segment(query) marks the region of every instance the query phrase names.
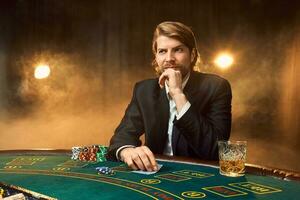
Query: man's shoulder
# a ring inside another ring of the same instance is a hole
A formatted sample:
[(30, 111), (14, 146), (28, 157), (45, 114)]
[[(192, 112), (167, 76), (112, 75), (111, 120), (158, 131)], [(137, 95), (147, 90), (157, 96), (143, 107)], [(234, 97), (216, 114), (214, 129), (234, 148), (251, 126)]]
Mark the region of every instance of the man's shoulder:
[(220, 83), (218, 84), (225, 83), (229, 83), (228, 80), (227, 80), (219, 75), (210, 73), (196, 72), (197, 71), (193, 72), (193, 76), (199, 81), (204, 82), (209, 82), (215, 84)]
[(137, 98), (142, 98), (142, 99), (151, 97), (152, 96), (156, 96), (159, 94), (160, 90), (160, 88), (158, 82), (158, 78), (150, 78), (152, 79), (147, 79), (136, 82), (134, 89), (134, 92)]
[(149, 78), (151, 79), (146, 79), (139, 81), (135, 83), (135, 92), (140, 93), (146, 94), (147, 93), (153, 93), (159, 91), (160, 88), (158, 82), (158, 78)]
[(208, 92), (213, 92), (213, 93), (217, 91), (226, 91), (231, 92), (231, 86), (228, 80), (220, 76), (215, 74), (198, 72), (193, 72), (191, 75), (191, 80), (189, 84), (189, 87), (203, 92), (203, 91)]
[(158, 78), (151, 78), (149, 79), (145, 79), (137, 82), (136, 85), (137, 88), (155, 88), (159, 87), (158, 82)]

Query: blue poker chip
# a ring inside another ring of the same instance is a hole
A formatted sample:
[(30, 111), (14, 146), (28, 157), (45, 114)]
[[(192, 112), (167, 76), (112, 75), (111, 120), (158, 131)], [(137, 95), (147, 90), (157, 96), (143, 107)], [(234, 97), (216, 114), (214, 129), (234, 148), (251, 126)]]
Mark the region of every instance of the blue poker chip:
[(100, 166), (102, 167), (98, 167), (94, 168), (98, 171), (103, 170), (109, 170), (111, 168), (104, 166)]
[(95, 168), (96, 170), (99, 174), (113, 174), (114, 173), (112, 169), (108, 167), (104, 166), (100, 167), (97, 167)]

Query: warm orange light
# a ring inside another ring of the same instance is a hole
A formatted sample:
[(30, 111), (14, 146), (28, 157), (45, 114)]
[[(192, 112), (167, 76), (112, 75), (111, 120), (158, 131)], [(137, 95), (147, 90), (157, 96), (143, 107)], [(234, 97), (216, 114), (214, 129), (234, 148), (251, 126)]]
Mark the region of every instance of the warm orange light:
[(227, 53), (222, 53), (218, 55), (214, 62), (215, 62), (215, 63), (218, 67), (222, 69), (226, 69), (230, 67), (233, 63), (233, 56)]
[(50, 69), (48, 65), (40, 65), (36, 67), (34, 73), (34, 77), (37, 79), (42, 79), (47, 78), (50, 74)]

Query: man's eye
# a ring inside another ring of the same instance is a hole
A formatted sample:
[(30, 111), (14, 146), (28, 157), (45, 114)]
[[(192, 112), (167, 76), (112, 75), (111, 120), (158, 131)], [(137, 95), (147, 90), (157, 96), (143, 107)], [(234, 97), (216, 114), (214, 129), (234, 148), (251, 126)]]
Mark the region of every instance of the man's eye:
[(182, 48), (178, 48), (174, 50), (177, 52), (183, 52), (183, 49)]
[(162, 54), (166, 52), (165, 50), (158, 50), (158, 53), (161, 54)]

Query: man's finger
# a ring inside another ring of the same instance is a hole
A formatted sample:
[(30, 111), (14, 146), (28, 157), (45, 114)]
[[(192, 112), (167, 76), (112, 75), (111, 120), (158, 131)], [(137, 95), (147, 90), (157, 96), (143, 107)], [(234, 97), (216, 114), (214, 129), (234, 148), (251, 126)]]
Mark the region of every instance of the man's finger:
[(141, 159), (143, 164), (147, 171), (153, 171), (153, 167), (150, 161), (150, 159), (146, 153), (142, 150), (139, 152), (139, 155)]
[(128, 159), (127, 157), (124, 161), (127, 165), (127, 166), (131, 168), (131, 169), (138, 170), (138, 168), (135, 164), (131, 158), (130, 156)]
[(131, 156), (131, 157), (133, 161), (138, 168), (139, 169), (144, 171), (145, 170), (145, 166), (144, 166), (143, 162), (137, 152), (134, 152), (136, 153)]
[(157, 171), (158, 169), (157, 163), (154, 155), (148, 147), (144, 146), (143, 149), (143, 150), (147, 156), (147, 157), (149, 160), (153, 171)]
[(144, 168), (143, 170), (152, 171), (153, 171), (153, 167), (152, 164), (151, 164), (147, 154), (145, 153), (143, 149), (148, 147), (142, 146), (140, 147), (138, 147), (135, 149), (138, 154), (140, 159), (142, 163)]
[(168, 77), (164, 74), (162, 74), (159, 78), (159, 84), (162, 89), (165, 85), (165, 81), (166, 81)]

